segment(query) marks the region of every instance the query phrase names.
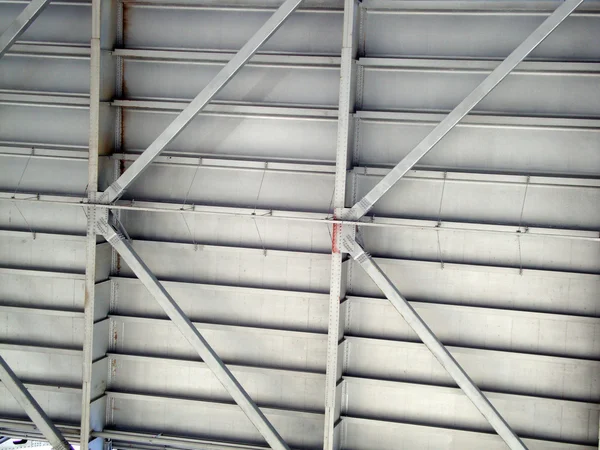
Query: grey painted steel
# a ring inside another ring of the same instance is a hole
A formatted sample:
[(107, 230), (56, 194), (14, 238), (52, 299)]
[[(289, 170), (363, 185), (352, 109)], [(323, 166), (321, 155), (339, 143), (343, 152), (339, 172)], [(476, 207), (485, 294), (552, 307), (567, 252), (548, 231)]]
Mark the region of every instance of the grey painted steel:
[[(235, 365), (254, 365), (271, 369), (290, 371), (311, 371), (319, 374), (324, 371), (324, 354), (326, 347), (326, 337), (324, 333), (320, 333), (282, 329), (269, 329), (267, 325), (255, 327), (241, 325), (217, 325), (208, 323), (192, 322), (204, 338), (210, 342), (213, 349), (227, 364), (230, 369)], [(113, 341), (112, 346), (115, 352), (131, 354), (140, 353), (141, 349), (146, 348), (142, 353), (163, 354), (168, 350), (170, 357), (191, 360), (197, 359), (197, 352), (177, 330), (176, 326), (169, 320), (120, 316), (115, 316), (111, 317), (111, 326), (120, 336), (124, 333), (131, 338)], [(268, 401), (256, 390), (257, 386), (252, 383), (253, 397), (272, 406), (273, 401)], [(264, 350), (276, 347), (281, 349), (281, 353)], [(278, 389), (272, 385), (273, 393)]]
[[(346, 295), (336, 314), (329, 315), (330, 298), (332, 225), (357, 227), (376, 262), (483, 392), (531, 450), (597, 449), (600, 388), (600, 275), (600, 183), (600, 126), (595, 107), (600, 1), (583, 3), (374, 206), (367, 222), (334, 219), (331, 208), (341, 206), (333, 189), (343, 176), (334, 177), (342, 120), (337, 107), (344, 0), (306, 0), (115, 204), (94, 205), (97, 214), (117, 209), (134, 248), (292, 448), (321, 450), (326, 423), (324, 401), (329, 319), (340, 321), (336, 371), (334, 429), (343, 449), (394, 450), (413, 448), (506, 450), (506, 446), (358, 263), (340, 257)], [(87, 434), (79, 423), (85, 408), (82, 372), (83, 312), (94, 290), (85, 295), (86, 223), (95, 171), (87, 175), (88, 154), (96, 154), (87, 134), (91, 111), (99, 102), (89, 99), (91, 1), (53, 1), (0, 61), (0, 352), (70, 443)], [(362, 43), (355, 94), (362, 107), (349, 122), (348, 164), (346, 199), (351, 207), (411, 151), (455, 106), (561, 4), (562, 0), (434, 1), (363, 0), (357, 28)], [(94, 424), (91, 437), (117, 427), (114, 447), (203, 447), (259, 448), (265, 441), (151, 295), (107, 242), (97, 243), (98, 270), (112, 262), (111, 280), (98, 284), (95, 303), (111, 312), (108, 319), (95, 318), (94, 355), (99, 358), (98, 337), (111, 348), (92, 367), (91, 417), (106, 417), (107, 425)], [(98, 160), (100, 192), (157, 137), (272, 14), (284, 0), (184, 0), (173, 6), (154, 0), (142, 4), (107, 0), (101, 3), (124, 6), (125, 27), (119, 45), (103, 46), (101, 109), (123, 115), (99, 121), (104, 153), (119, 152)], [(25, 413), (0, 382), (0, 426)], [(0, 34), (29, 2), (0, 2)], [(125, 77), (124, 90), (115, 96), (109, 78)], [(158, 85), (164, 76), (175, 76), (178, 86)], [(111, 22), (103, 15), (102, 29), (111, 35)], [(311, 3), (327, 11), (302, 10)], [(422, 99), (417, 93), (434, 85)]]
[[(113, 55), (122, 57), (127, 60), (143, 60), (155, 62), (159, 61), (196, 63), (200, 62), (212, 65), (225, 65), (235, 54), (235, 52), (225, 51), (217, 51), (208, 52), (198, 51), (164, 50), (124, 49), (114, 49)], [(330, 68), (337, 68), (340, 64), (341, 58), (332, 56), (317, 56), (286, 54), (256, 54), (246, 65), (246, 67), (255, 67), (259, 66), (278, 67), (313, 68), (313, 67)]]
[(8, 51), (11, 46), (19, 37), (43, 11), (47, 7), (51, 0), (32, 0), (9, 26), (0, 36), (0, 59)]
[(0, 378), (6, 387), (23, 408), (27, 414), (50, 443), (55, 450), (68, 450), (72, 448), (65, 438), (52, 422), (23, 384), (17, 377), (2, 357), (0, 357)]
[[(16, 45), (12, 45), (11, 52), (0, 60), (0, 79), (2, 79), (3, 97), (7, 99), (9, 93), (16, 93), (20, 90), (32, 92), (63, 93), (75, 94), (88, 97), (90, 78), (89, 72), (90, 68), (89, 55), (69, 57), (65, 55), (47, 56), (41, 53), (31, 54), (16, 54), (15, 49)], [(27, 73), (28, 77), (23, 77), (23, 73)], [(69, 73), (68, 78), (63, 74)]]
[[(412, 306), (442, 342), (460, 346), (497, 351), (533, 353), (593, 360), (600, 358), (600, 342), (583, 346), (581, 340), (572, 337), (585, 330), (588, 334), (600, 333), (600, 322), (597, 318), (562, 314), (539, 313), (498, 308), (497, 309), (465, 305), (438, 304), (410, 301)], [(357, 297), (349, 297), (346, 325), (346, 333), (353, 336), (384, 340), (416, 342), (419, 340), (407, 323), (395, 312), (393, 307), (387, 299)], [(498, 369), (506, 370), (503, 359), (498, 357)], [(556, 327), (560, 321), (560, 330)]]
[[(154, 8), (147, 8), (146, 5), (130, 3), (127, 9), (128, 24), (126, 30), (126, 45), (131, 48), (164, 48), (188, 50), (222, 50), (236, 52), (283, 2), (269, 0), (270, 6), (266, 8), (268, 2), (252, 0), (236, 0), (216, 1), (212, 0), (212, 7), (197, 7), (198, 2), (189, 2), (182, 7), (184, 2), (165, 4), (154, 3)], [(327, 55), (339, 56), (342, 36), (342, 12), (343, 1), (335, 0), (338, 4), (336, 10), (328, 10), (324, 8), (305, 10), (310, 0), (305, 0), (302, 8), (290, 17), (285, 26), (261, 47), (261, 51), (280, 54)], [(318, 1), (319, 5), (323, 6), (324, 2)]]
[[(494, 432), (490, 426), (459, 388), (434, 386), (417, 383), (408, 383), (349, 377), (345, 375), (344, 380), (347, 391), (347, 403), (343, 414), (356, 417), (371, 417), (400, 422), (452, 428), (460, 428), (483, 432)], [(597, 424), (599, 416), (599, 409), (597, 404), (515, 395), (482, 390), (484, 394), (511, 424), (520, 435), (526, 435), (529, 430), (536, 430), (528, 437), (553, 441), (563, 440), (574, 443), (591, 443), (597, 434)], [(580, 421), (578, 417), (589, 417), (589, 421)], [(562, 424), (566, 422), (572, 424), (568, 430)], [(538, 411), (543, 413), (522, 413), (525, 411)], [(369, 410), (369, 403), (377, 406)]]
[[(333, 107), (338, 103), (339, 75), (339, 64), (331, 66), (331, 60), (337, 59), (321, 57), (323, 64), (305, 64), (300, 57), (289, 56), (289, 64), (285, 58), (272, 58), (268, 65), (255, 63), (257, 56), (255, 55), (226, 86), (214, 98), (214, 102), (220, 101), (253, 103), (275, 105), (291, 104), (310, 107), (317, 105)], [(127, 87), (127, 98), (145, 99), (181, 99), (189, 102), (208, 84), (224, 65), (224, 62), (205, 60), (200, 64), (195, 61), (166, 61), (130, 59), (124, 59), (124, 82)], [(179, 140), (173, 142), (171, 148), (179, 148)], [(307, 57), (307, 63), (318, 57)], [(263, 56), (259, 61), (270, 61)], [(201, 127), (207, 133), (206, 126)]]
[[(472, 1), (464, 2), (449, 0), (435, 1), (424, 4), (420, 2), (389, 2), (393, 10), (375, 10), (373, 5), (383, 3), (378, 0), (365, 2), (367, 17), (365, 21), (365, 54), (369, 56), (394, 57), (407, 56), (470, 60), (480, 58), (501, 61), (556, 9), (562, 1), (528, 1), (524, 3), (517, 1)], [(547, 39), (530, 54), (531, 59), (550, 61), (596, 61), (600, 55), (600, 49), (596, 44), (600, 39), (600, 22), (597, 13), (599, 4), (595, 1), (586, 1)]]
[(98, 223), (98, 229), (121, 256), (159, 303), (186, 339), (191, 344), (256, 428), (263, 436), (271, 448), (278, 450), (289, 450), (289, 448), (275, 429), (218, 356), (170, 295), (151, 272), (144, 262), (133, 249), (130, 244), (117, 233), (114, 228), (102, 219)]
[[(330, 278), (330, 254), (323, 254), (292, 252), (258, 248), (227, 247), (216, 245), (201, 245), (202, 251), (198, 251), (199, 245), (175, 243), (155, 243), (133, 239), (133, 245), (140, 256), (151, 266), (155, 267), (155, 275), (160, 279), (167, 279), (216, 284), (303, 291), (324, 293), (329, 292)], [(132, 269), (122, 264), (121, 275), (133, 275)], [(322, 227), (322, 232), (328, 235), (326, 227)]]
[[(542, 117), (477, 115), (468, 115), (443, 139), (436, 145), (435, 149), (421, 159), (415, 168), (442, 167), (448, 170), (471, 171), (489, 171), (509, 173), (547, 174), (551, 173), (575, 176), (595, 176), (600, 170), (600, 153), (596, 151), (598, 138), (600, 134), (600, 121), (584, 119), (561, 119)], [(408, 113), (360, 111), (357, 115), (357, 164), (369, 166), (393, 166), (406, 155), (445, 117), (441, 114), (423, 113)], [(564, 155), (565, 147), (570, 149), (567, 164)]]
[[(200, 155), (215, 154), (237, 158), (241, 157), (274, 160), (284, 155), (295, 160), (312, 162), (331, 161), (335, 160), (335, 144), (337, 124), (337, 111), (302, 108), (281, 108), (223, 105), (209, 104), (190, 124), (186, 131), (177, 137), (177, 151), (200, 153)], [(159, 130), (167, 126), (174, 116), (172, 111), (152, 112), (125, 107), (123, 113), (124, 121), (129, 124), (123, 132), (124, 147), (128, 149), (144, 149), (151, 142), (152, 130)], [(322, 111), (329, 113), (329, 117), (322, 118)], [(321, 116), (307, 120), (308, 115)], [(133, 104), (127, 100), (125, 106)], [(199, 141), (203, 145), (199, 149)]]
[(373, 280), (440, 363), (444, 367), (467, 396), (495, 430), (512, 450), (526, 450), (526, 447), (495, 408), (469, 377), (450, 353), (421, 318), (370, 256), (352, 237), (344, 236), (344, 247)]
[[(334, 218), (340, 217), (345, 206), (347, 174), (352, 146), (353, 113), (355, 109), (357, 37), (357, 25), (360, 9), (357, 0), (346, 0), (344, 6), (344, 16), (339, 87), (338, 122), (334, 187), (332, 202)], [(331, 249), (331, 268), (329, 298), (327, 356), (325, 402), (324, 450), (336, 450), (340, 448), (340, 432), (339, 419), (341, 408), (341, 397), (339, 393), (339, 381), (342, 375), (338, 361), (339, 353), (339, 342), (344, 332), (340, 316), (340, 305), (346, 294), (346, 271), (344, 265), (344, 256), (340, 250), (341, 236), (339, 224), (333, 224), (332, 228)]]
[[(444, 176), (444, 171), (415, 171), (407, 174), (381, 199), (373, 206), (372, 213), (381, 217), (410, 217), (442, 221), (453, 221), (467, 223), (487, 222), (492, 223), (501, 223), (517, 227), (532, 226), (595, 230), (600, 227), (600, 211), (594, 208), (600, 201), (600, 188), (593, 182), (589, 183), (585, 182), (578, 186), (569, 184), (580, 179), (569, 179), (564, 185), (548, 184), (544, 181), (544, 177), (534, 177), (521, 176), (520, 179), (503, 176), (486, 175), (484, 180), (473, 174), (449, 173)], [(356, 169), (354, 190), (358, 199), (382, 179), (377, 169), (368, 169), (366, 177), (363, 170)], [(560, 178), (552, 178), (549, 183), (553, 183)], [(518, 184), (506, 183), (510, 179)]]
[[(218, 386), (215, 377), (205, 363), (184, 359), (167, 359), (129, 355), (121, 353), (109, 353), (110, 364), (119, 367), (110, 379), (109, 390), (121, 392), (139, 392), (139, 378), (136, 382), (135, 373), (144, 373), (145, 379), (168, 379), (174, 371), (189, 371), (189, 376), (175, 384), (168, 384), (164, 390), (157, 385), (143, 393), (162, 396), (178, 397), (180, 393), (185, 392), (186, 398), (218, 403), (227, 402), (230, 398), (227, 392), (222, 386)], [(276, 409), (318, 412), (323, 408), (324, 375), (302, 371), (288, 371), (228, 364), (229, 368), (240, 382), (254, 387), (253, 395)], [(302, 395), (292, 398), (293, 402), (289, 402), (290, 397), (285, 393), (298, 389), (298, 385), (303, 387)], [(320, 440), (320, 435), (312, 437)], [(246, 426), (251, 427), (250, 421)], [(192, 433), (197, 430), (188, 430)]]
[[(129, 201), (121, 201), (114, 205), (95, 205), (99, 209), (112, 209), (131, 212), (132, 214), (161, 213), (160, 216), (153, 215), (153, 220), (162, 216), (162, 220), (174, 222), (156, 233), (166, 241), (173, 239), (183, 242), (189, 239), (189, 231), (177, 229), (175, 222), (182, 220), (168, 213), (175, 211), (186, 216), (203, 216), (216, 224), (220, 220), (252, 219), (256, 216), (268, 223), (279, 223), (283, 227), (288, 222), (292, 224), (311, 224), (315, 227), (334, 224), (351, 225), (355, 223), (330, 218), (330, 214), (270, 209), (194, 205), (194, 208), (181, 210), (181, 204), (144, 201), (135, 201), (134, 205)], [(9, 191), (0, 191), (0, 202), (5, 204), (18, 203), (20, 208), (31, 209), (31, 211), (49, 211), (37, 219), (41, 232), (81, 235), (85, 230), (84, 216), (80, 211), (81, 203), (88, 200), (75, 197), (41, 194), (34, 196), (28, 193), (16, 193)], [(446, 220), (440, 225), (436, 220), (428, 219), (396, 218), (380, 216), (369, 222), (356, 223), (359, 228), (398, 230), (434, 230), (442, 233), (463, 232), (467, 234), (497, 235), (507, 237), (521, 235), (523, 230), (513, 226), (488, 223), (465, 223)], [(596, 231), (534, 227), (527, 224), (527, 238), (545, 240), (552, 239), (559, 243), (566, 240), (600, 243), (600, 239)], [(326, 253), (330, 247), (330, 237), (328, 233), (315, 243), (311, 242), (309, 250)], [(68, 224), (64, 223), (59, 219), (65, 215), (70, 215), (74, 220)], [(303, 250), (301, 241), (297, 246), (291, 241), (290, 250)], [(26, 230), (26, 224), (13, 218), (11, 223), (21, 223), (20, 227), (21, 231)], [(201, 231), (208, 241), (210, 230), (205, 229)], [(131, 225), (143, 231), (143, 224), (137, 223)], [(47, 217), (60, 210), (61, 217)], [(1, 223), (11, 224), (6, 217)], [(384, 250), (382, 256), (388, 256)], [(591, 273), (595, 270), (584, 270)]]
[(281, 6), (212, 80), (142, 154), (139, 159), (114, 182), (108, 188), (100, 197), (100, 202), (111, 203), (122, 195), (124, 191), (152, 162), (165, 148), (211, 100), (214, 96), (218, 94), (244, 65), (273, 34), (297, 8), (303, 0), (286, 0)]
[[(80, 427), (80, 445), (85, 449), (89, 447), (92, 417), (91, 405), (92, 401), (94, 330), (95, 291), (97, 248), (96, 217), (97, 209), (93, 204), (87, 208), (86, 216), (87, 220), (86, 239), (85, 290), (83, 340), (82, 389), (82, 409)], [(96, 201), (98, 189), (98, 166), (100, 135), (100, 128), (101, 68), (101, 0), (92, 0), (92, 16), (90, 48), (90, 70), (89, 91), (90, 96), (89, 123), (89, 145), (87, 165), (87, 180), (86, 187), (88, 200), (92, 203)]]
[(482, 100), (526, 57), (561, 23), (581, 4), (584, 0), (567, 0), (559, 6), (553, 14), (549, 17), (520, 45), (480, 84), (441, 122), (403, 159), (399, 162), (389, 174), (385, 177), (357, 203), (352, 207), (348, 214), (348, 218), (357, 220), (364, 216), (384, 194), (390, 190), (397, 182), (401, 178), (447, 134), (465, 116)]
[(171, 446), (181, 449), (197, 450), (201, 444), (203, 450), (232, 450), (232, 448), (238, 450), (264, 450), (263, 446), (245, 446), (237, 445), (234, 447), (228, 444), (222, 444), (217, 442), (206, 440), (189, 439), (173, 437), (168, 437), (132, 432), (124, 432), (111, 430), (94, 433), (94, 436), (99, 436), (111, 440), (114, 446), (120, 448), (125, 444), (131, 446), (140, 445), (144, 445), (144, 448), (164, 448)]
[[(211, 220), (216, 221), (226, 218), (232, 221), (239, 218), (250, 219), (260, 215), (260, 220), (271, 223), (279, 222), (283, 227), (286, 222), (310, 224), (315, 227), (322, 225), (340, 224), (353, 225), (364, 228), (435, 230), (441, 233), (459, 232), (512, 236), (520, 235), (524, 230), (510, 225), (453, 221), (447, 218), (440, 224), (434, 219), (398, 218), (382, 216), (374, 217), (371, 221), (358, 223), (333, 219), (326, 213), (313, 213), (297, 210), (283, 210), (246, 207), (208, 206), (196, 205), (192, 208), (181, 210), (181, 203), (166, 203), (136, 200), (134, 204), (123, 200), (114, 205), (95, 205), (99, 209), (113, 209), (135, 213), (161, 213), (162, 219), (177, 222), (180, 218), (164, 218), (169, 212), (177, 211), (187, 216), (212, 216)], [(85, 233), (85, 217), (81, 212), (81, 203), (88, 200), (84, 198), (46, 194), (42, 192), (33, 197), (30, 193), (18, 193), (8, 190), (0, 190), (0, 202), (5, 204), (18, 203), (19, 207), (36, 211), (48, 210), (49, 212), (36, 219), (40, 232), (71, 234), (79, 235)], [(525, 222), (527, 238), (566, 240), (585, 241), (599, 243), (598, 233), (592, 230), (586, 230), (534, 227)], [(175, 223), (158, 232), (167, 241), (176, 236), (178, 241), (185, 241), (189, 234), (187, 230), (178, 230)], [(319, 252), (328, 252), (331, 243), (329, 234), (324, 231), (323, 237), (319, 236), (319, 245), (311, 244), (310, 248)], [(18, 223), (15, 218), (6, 217), (2, 223), (7, 223), (6, 229), (10, 229), (10, 223)], [(66, 213), (73, 219), (66, 223), (60, 220)], [(203, 230), (203, 235), (209, 240), (211, 230)], [(61, 211), (61, 217), (54, 217), (52, 211)], [(26, 224), (21, 220), (20, 230), (26, 230)], [(53, 163), (51, 171), (60, 170)], [(298, 249), (290, 239), (291, 249)], [(557, 184), (543, 184), (549, 188)], [(526, 187), (526, 183), (521, 183), (522, 190)], [(530, 183), (537, 179), (531, 176)], [(377, 251), (378, 256), (387, 256)], [(144, 224), (133, 224), (134, 228)], [(154, 221), (161, 216), (153, 216)], [(39, 189), (38, 185), (30, 190)]]
[[(408, 440), (411, 449), (432, 448), (439, 450), (506, 450), (506, 444), (494, 434), (476, 432), (403, 423), (351, 417), (345, 416), (343, 420), (345, 442), (352, 443), (352, 450), (397, 450), (398, 443)], [(576, 445), (571, 443), (551, 442), (534, 439), (523, 439), (530, 450), (597, 450), (596, 446)]]
[[(360, 61), (364, 70), (364, 80), (362, 96), (362, 106), (363, 110), (450, 111), (464, 99), (497, 65), (495, 61), (475, 62), (469, 61), (470, 64), (449, 63), (443, 60), (425, 60), (399, 59), (391, 60), (397, 65), (387, 64), (388, 60), (367, 58)], [(524, 61), (516, 68), (472, 110), (472, 114), (490, 113), (550, 117), (600, 117), (600, 106), (595, 100), (600, 97), (600, 64), (584, 63), (545, 63)], [(436, 154), (441, 152), (436, 145)]]
[[(139, 394), (108, 392), (108, 398), (114, 405), (113, 423), (127, 430), (149, 430), (160, 429), (164, 435), (187, 435), (193, 430), (198, 437), (206, 439), (216, 427), (224, 431), (218, 439), (242, 443), (241, 449), (249, 445), (261, 445), (260, 438), (250, 423), (244, 420), (244, 415), (236, 405), (177, 398)], [(317, 450), (320, 446), (323, 422), (322, 414), (264, 407), (263, 412), (279, 427), (286, 430), (292, 448)], [(159, 408), (165, 414), (147, 414), (147, 412)], [(237, 450), (241, 447), (235, 443), (230, 445), (231, 450)], [(200, 442), (196, 449), (206, 449)], [(221, 428), (218, 424), (227, 424), (229, 428)], [(171, 448), (181, 448), (177, 445)]]
[[(467, 449), (506, 450), (504, 443), (491, 434), (462, 431), (401, 423), (356, 418), (345, 416), (343, 420), (343, 426), (347, 435), (345, 441), (353, 444), (353, 448), (360, 450), (370, 450), (374, 448), (389, 450), (398, 449), (398, 444), (410, 438), (411, 448), (426, 448), (432, 441), (436, 443), (436, 449), (449, 450), (463, 450)], [(121, 448), (123, 442), (135, 448), (162, 449), (171, 447), (181, 449), (197, 450), (199, 442), (195, 440), (154, 435), (149, 433), (143, 433), (109, 430), (93, 434), (102, 436), (113, 441), (115, 447)], [(540, 450), (596, 450), (595, 446), (574, 445), (527, 439), (527, 443), (531, 449)], [(201, 448), (208, 450), (231, 450), (231, 446), (208, 442)], [(257, 446), (236, 446), (235, 449), (244, 450), (263, 450)]]

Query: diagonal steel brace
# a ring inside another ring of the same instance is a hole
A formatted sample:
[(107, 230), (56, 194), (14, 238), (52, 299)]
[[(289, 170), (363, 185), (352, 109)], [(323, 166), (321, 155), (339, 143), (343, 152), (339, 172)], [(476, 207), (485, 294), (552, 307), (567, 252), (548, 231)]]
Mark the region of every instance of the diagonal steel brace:
[(53, 423), (27, 389), (8, 365), (4, 359), (0, 356), (0, 379), (7, 389), (21, 406), (36, 426), (52, 446), (55, 450), (73, 450), (71, 446), (58, 429)]
[(12, 45), (28, 28), (33, 22), (43, 11), (47, 7), (51, 0), (32, 0), (17, 17), (0, 36), (0, 59), (9, 50)]
[(173, 139), (177, 137), (199, 112), (221, 91), (234, 76), (258, 50), (280, 27), (285, 21), (298, 7), (302, 0), (286, 0), (279, 8), (242, 48), (209, 83), (196, 97), (131, 165), (120, 177), (111, 184), (105, 192), (100, 195), (99, 202), (109, 204), (117, 200), (134, 180), (140, 176)]
[(359, 201), (353, 206), (347, 215), (346, 219), (356, 221), (365, 215), (375, 204), (379, 200), (448, 133), (481, 101), (524, 59), (559, 25), (581, 4), (583, 0), (566, 0), (521, 44), (501, 63), (456, 107), (411, 151), (376, 185)]
[(402, 295), (369, 254), (365, 252), (350, 226), (345, 229), (342, 239), (343, 250), (352, 256), (381, 290), (404, 319), (466, 395), (499, 435), (506, 443), (511, 450), (527, 450), (524, 444), (501, 415), (471, 379), (410, 304)]
[(135, 251), (128, 240), (117, 231), (108, 221), (108, 214), (98, 217), (97, 230), (121, 256), (126, 263), (163, 309), (186, 339), (198, 353), (202, 359), (265, 439), (272, 449), (279, 450), (290, 450), (287, 445), (279, 434), (227, 367), (172, 297)]

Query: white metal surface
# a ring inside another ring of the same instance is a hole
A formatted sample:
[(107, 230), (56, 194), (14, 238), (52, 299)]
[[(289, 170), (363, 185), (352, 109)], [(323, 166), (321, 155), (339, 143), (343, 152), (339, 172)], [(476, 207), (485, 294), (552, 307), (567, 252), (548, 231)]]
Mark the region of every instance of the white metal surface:
[(156, 278), (124, 238), (119, 235), (112, 226), (106, 222), (102, 223), (99, 218), (98, 229), (126, 262), (175, 324), (184, 337), (198, 353), (245, 414), (273, 449), (289, 449), (276, 430), (266, 418), (247, 393), (231, 373), (205, 339), (197, 330), (178, 305)]
[[(356, 83), (350, 82), (349, 105), (357, 108), (345, 127), (339, 113), (342, 62), (344, 0), (305, 0), (214, 101), (195, 117), (113, 207), (139, 254), (294, 450), (320, 450), (333, 429), (334, 447), (350, 450), (507, 448), (355, 261), (332, 259), (333, 226), (352, 225), (334, 217), (334, 205), (351, 206), (412, 150), (459, 101), (563, 2), (556, 0), (439, 1), (365, 0), (357, 6)], [(89, 438), (92, 450), (111, 438), (114, 448), (161, 449), (167, 448), (264, 449), (264, 441), (126, 264), (102, 238), (85, 237), (95, 177), (102, 192), (150, 145), (197, 93), (281, 5), (282, 0), (101, 1), (102, 9), (80, 0), (53, 1), (0, 60), (0, 353), (70, 443)], [(597, 197), (600, 168), (597, 75), (600, 4), (585, 0), (499, 87), (441, 141), (357, 224), (365, 246), (379, 265), (530, 449), (587, 450), (598, 447), (600, 245)], [(11, 395), (0, 385), (0, 434), (43, 439)], [(0, 1), (0, 31), (8, 27), (28, 2)], [(338, 279), (347, 292), (339, 296), (338, 329), (329, 325), (330, 294)], [(334, 424), (326, 416), (327, 374), (335, 374)], [(338, 337), (335, 371), (328, 369), (328, 338)], [(93, 245), (97, 258), (86, 258), (86, 246)], [(95, 205), (96, 212), (104, 214), (109, 205)]]
[[(336, 144), (336, 160), (333, 197), (330, 203), (335, 218), (339, 218), (346, 205), (346, 194), (347, 172), (352, 152), (353, 116), (355, 111), (356, 73), (356, 58), (358, 50), (358, 25), (360, 10), (357, 0), (347, 0), (345, 3), (339, 87), (338, 126)], [(342, 374), (340, 369), (339, 352), (339, 343), (344, 333), (342, 324), (341, 305), (346, 295), (347, 270), (343, 263), (344, 257), (341, 251), (341, 224), (333, 224), (331, 228), (331, 269), (329, 299), (326, 380), (324, 450), (338, 450), (341, 445), (340, 415), (341, 411), (341, 394), (340, 381)]]
[(18, 39), (20, 35), (24, 33), (34, 20), (40, 15), (50, 2), (50, 0), (32, 0), (9, 26), (5, 28), (0, 36), (0, 59), (8, 51), (13, 43)]
[(54, 425), (37, 402), (18, 378), (8, 365), (4, 359), (0, 357), (0, 378), (6, 388), (11, 394), (15, 398), (31, 419), (44, 435), (47, 440), (51, 443), (54, 449), (61, 450), (67, 450), (72, 448), (60, 432)]
[(445, 347), (402, 295), (372, 259), (352, 237), (343, 236), (343, 244), (346, 249), (378, 286), (400, 314), (438, 361), (450, 375), (474, 405), (511, 449), (527, 449), (522, 442), (505, 420)]
[(133, 165), (124, 172), (100, 197), (101, 202), (110, 203), (119, 198), (132, 182), (138, 177), (178, 134), (180, 134), (187, 125), (228, 83), (252, 56), (257, 52), (264, 42), (268, 40), (294, 11), (298, 7), (302, 0), (286, 0), (281, 6), (249, 40), (244, 45), (240, 50), (211, 80), (182, 112), (139, 157)]
[[(524, 59), (557, 27), (580, 5), (583, 0), (567, 0), (526, 39), (455, 107), (449, 115), (399, 163), (392, 170), (387, 176), (383, 179), (351, 209), (348, 215), (356, 221), (367, 213), (382, 196), (449, 132), (453, 129), (456, 124), (478, 104)], [(447, 90), (452, 88), (446, 85)]]

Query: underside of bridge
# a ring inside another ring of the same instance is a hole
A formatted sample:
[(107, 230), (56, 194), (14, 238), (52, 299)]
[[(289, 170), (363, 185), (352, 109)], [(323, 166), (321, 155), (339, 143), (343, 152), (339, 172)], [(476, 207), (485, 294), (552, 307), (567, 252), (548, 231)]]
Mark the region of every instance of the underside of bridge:
[(58, 450), (81, 444), (83, 449), (312, 450), (590, 450), (598, 448), (600, 379), (600, 0), (442, 0), (0, 0), (0, 436), (47, 440)]

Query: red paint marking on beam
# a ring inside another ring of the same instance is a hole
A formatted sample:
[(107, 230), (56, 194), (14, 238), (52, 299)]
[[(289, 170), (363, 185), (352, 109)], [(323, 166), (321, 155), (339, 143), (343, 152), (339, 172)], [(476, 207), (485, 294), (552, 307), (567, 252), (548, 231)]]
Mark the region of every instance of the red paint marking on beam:
[(340, 251), (338, 245), (338, 236), (342, 225), (337, 223), (335, 223), (334, 225), (333, 223), (332, 244), (332, 253), (339, 253)]

